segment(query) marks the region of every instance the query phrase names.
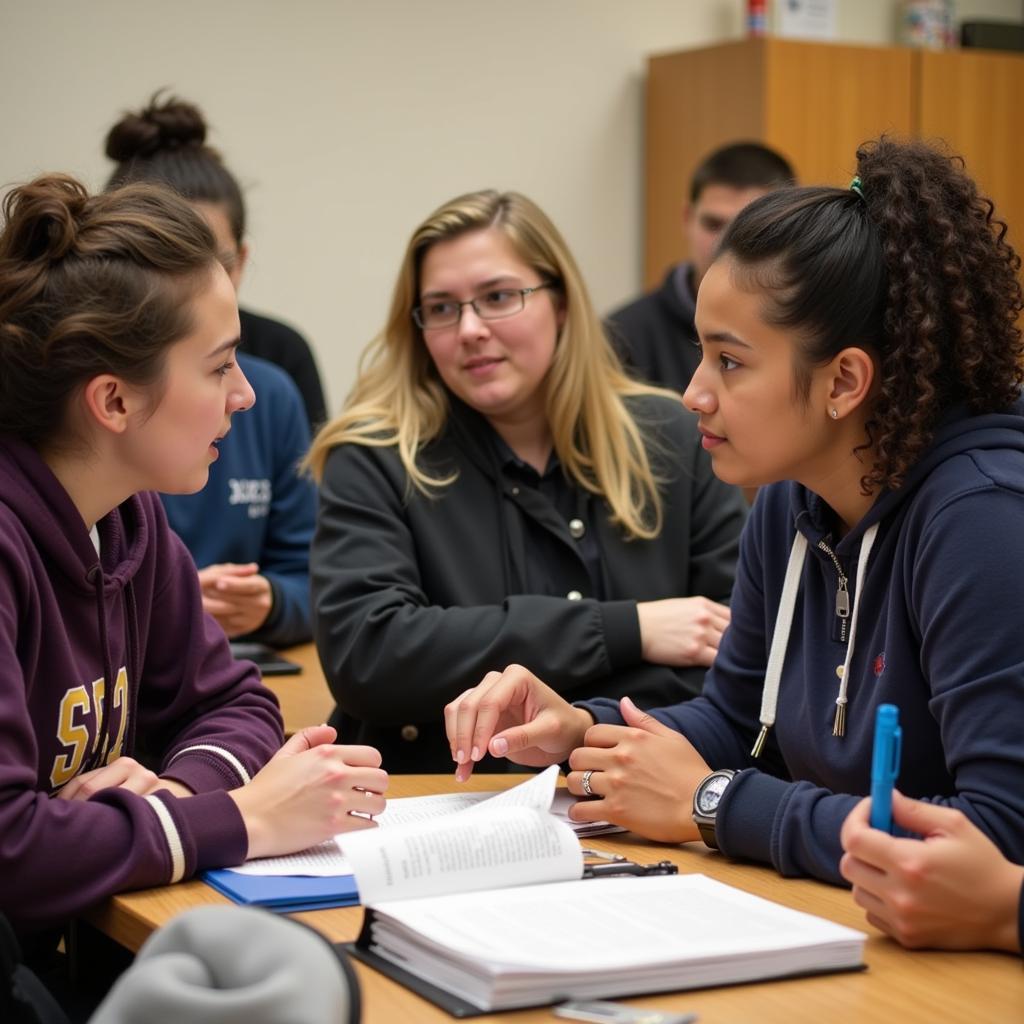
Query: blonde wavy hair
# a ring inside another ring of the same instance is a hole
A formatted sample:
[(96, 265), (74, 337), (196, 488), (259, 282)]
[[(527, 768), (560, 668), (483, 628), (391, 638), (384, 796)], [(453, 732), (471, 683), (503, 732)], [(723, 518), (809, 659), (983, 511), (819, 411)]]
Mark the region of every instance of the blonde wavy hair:
[(633, 538), (652, 539), (662, 527), (662, 503), (644, 432), (630, 413), (625, 398), (643, 395), (679, 396), (629, 379), (608, 341), (575, 262), (562, 236), (541, 209), (520, 193), (486, 190), (459, 196), (437, 209), (416, 229), (408, 245), (395, 286), (386, 325), (361, 354), (357, 381), (340, 415), (325, 425), (315, 438), (305, 464), (319, 482), (329, 453), (340, 444), (395, 447), (412, 486), (426, 494), (452, 483), (456, 476), (433, 477), (419, 464), (418, 454), (444, 430), (450, 411), (448, 395), (411, 314), (419, 299), (419, 277), (425, 254), (435, 244), (474, 230), (497, 228), (509, 239), (520, 258), (549, 283), (565, 314), (546, 383), (546, 412), (555, 450), (566, 473), (582, 488), (603, 498), (612, 510), (611, 519)]

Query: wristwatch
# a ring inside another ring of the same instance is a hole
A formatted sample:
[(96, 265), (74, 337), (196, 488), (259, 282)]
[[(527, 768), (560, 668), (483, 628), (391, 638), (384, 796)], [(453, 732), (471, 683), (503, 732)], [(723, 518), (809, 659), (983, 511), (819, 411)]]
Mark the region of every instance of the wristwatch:
[(723, 794), (729, 783), (736, 774), (736, 770), (726, 769), (719, 769), (706, 776), (698, 785), (693, 796), (693, 818), (698, 828), (702, 839), (709, 848), (718, 849), (715, 826), (718, 808)]

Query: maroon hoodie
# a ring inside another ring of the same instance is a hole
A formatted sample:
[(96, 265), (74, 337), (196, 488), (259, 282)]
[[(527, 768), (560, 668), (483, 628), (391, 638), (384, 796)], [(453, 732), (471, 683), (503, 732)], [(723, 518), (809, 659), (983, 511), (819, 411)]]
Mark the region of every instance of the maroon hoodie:
[[(241, 862), (247, 850), (247, 835), (239, 811), (226, 792), (248, 781), (282, 744), (282, 724), (275, 697), (262, 684), (253, 664), (233, 661), (222, 629), (203, 611), (195, 568), (184, 546), (168, 528), (161, 504), (153, 493), (133, 496), (98, 522), (101, 557), (66, 491), (32, 448), (12, 438), (0, 438), (0, 907), (23, 933), (58, 923), (114, 892), (178, 881), (204, 869)], [(85, 801), (56, 800), (54, 794), (76, 774), (144, 749), (160, 774), (189, 786), (197, 795), (179, 799), (164, 791), (144, 798), (113, 787)]]

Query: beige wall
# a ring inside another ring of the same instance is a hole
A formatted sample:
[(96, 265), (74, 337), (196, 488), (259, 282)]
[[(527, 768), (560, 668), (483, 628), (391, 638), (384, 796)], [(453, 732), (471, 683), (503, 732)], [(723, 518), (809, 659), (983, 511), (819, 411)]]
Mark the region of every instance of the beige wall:
[[(124, 108), (140, 105), (155, 88), (167, 86), (204, 107), (217, 144), (247, 190), (254, 253), (242, 301), (296, 323), (314, 343), (334, 409), (351, 384), (358, 352), (382, 322), (398, 260), (411, 228), (440, 202), (462, 191), (489, 186), (525, 191), (548, 211), (572, 245), (600, 310), (631, 296), (640, 281), (642, 79), (646, 54), (737, 38), (743, 31), (742, 0), (452, 0), (0, 0), (0, 187), (45, 170), (70, 170), (99, 188), (109, 169), (100, 149), (104, 132)], [(889, 43), (893, 37), (895, 4), (889, 0), (840, 0), (839, 34), (850, 42)], [(1019, 18), (1022, 0), (963, 0), (960, 16)]]

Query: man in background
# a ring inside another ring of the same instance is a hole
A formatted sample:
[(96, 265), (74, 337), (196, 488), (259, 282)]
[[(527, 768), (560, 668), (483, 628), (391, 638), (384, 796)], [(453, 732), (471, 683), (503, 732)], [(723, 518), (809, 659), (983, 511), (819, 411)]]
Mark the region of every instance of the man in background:
[(795, 175), (789, 163), (780, 154), (759, 143), (743, 142), (728, 145), (709, 154), (695, 171), (690, 184), (690, 197), (683, 213), (683, 229), (691, 259), (670, 268), (660, 288), (611, 313), (608, 319), (612, 341), (631, 373), (647, 382), (683, 392), (701, 358), (693, 319), (698, 286), (711, 263), (720, 238), (735, 216), (749, 203), (772, 190), (795, 183)]

